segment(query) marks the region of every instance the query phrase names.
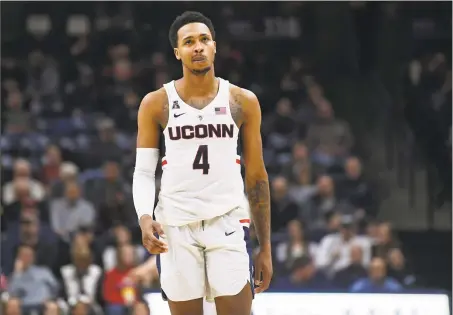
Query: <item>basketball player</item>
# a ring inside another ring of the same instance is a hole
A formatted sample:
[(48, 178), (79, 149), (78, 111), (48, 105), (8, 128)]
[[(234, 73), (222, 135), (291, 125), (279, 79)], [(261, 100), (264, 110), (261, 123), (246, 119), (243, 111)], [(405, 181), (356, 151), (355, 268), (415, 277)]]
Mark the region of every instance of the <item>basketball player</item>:
[[(176, 58), (182, 62), (183, 75), (181, 79), (165, 84), (163, 88), (150, 93), (143, 98), (138, 115), (137, 153), (133, 185), (133, 197), (141, 228), (143, 244), (149, 252), (157, 254), (163, 298), (168, 300), (172, 315), (203, 315), (203, 298), (215, 299), (217, 315), (250, 315), (253, 295), (268, 289), (272, 274), (270, 235), (270, 203), (268, 177), (262, 157), (262, 142), (260, 133), (261, 113), (259, 102), (254, 94), (215, 76), (213, 64), (216, 52), (215, 32), (211, 20), (197, 12), (186, 12), (176, 18), (170, 28), (169, 36)], [(252, 216), (260, 243), (260, 251), (255, 260), (254, 275), (246, 244), (250, 222), (249, 211)], [(162, 131), (165, 139), (165, 155), (161, 161), (163, 172), (158, 203), (153, 214), (155, 185), (155, 171), (159, 156), (159, 139)], [(244, 152), (246, 198), (237, 147), (240, 128)]]

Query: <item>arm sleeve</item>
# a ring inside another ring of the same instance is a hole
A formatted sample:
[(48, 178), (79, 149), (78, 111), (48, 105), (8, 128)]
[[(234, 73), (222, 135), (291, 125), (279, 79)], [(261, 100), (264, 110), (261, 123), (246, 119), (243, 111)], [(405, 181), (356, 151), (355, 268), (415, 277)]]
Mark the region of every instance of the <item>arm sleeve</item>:
[(159, 150), (152, 148), (137, 148), (135, 170), (133, 176), (133, 180), (132, 191), (134, 204), (138, 218), (139, 220), (143, 215), (148, 215), (152, 216), (155, 202), (155, 173), (157, 164), (159, 157)]

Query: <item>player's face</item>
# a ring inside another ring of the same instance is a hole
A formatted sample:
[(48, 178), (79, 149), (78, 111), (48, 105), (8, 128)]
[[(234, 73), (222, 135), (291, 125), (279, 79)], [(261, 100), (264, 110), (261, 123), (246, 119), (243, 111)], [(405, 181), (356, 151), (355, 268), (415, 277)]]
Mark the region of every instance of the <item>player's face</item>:
[(178, 47), (174, 49), (175, 55), (177, 59), (182, 61), (183, 65), (196, 74), (203, 74), (209, 71), (214, 61), (214, 57), (216, 52), (216, 44), (212, 37), (210, 30), (204, 23), (190, 23), (180, 28), (178, 32)]

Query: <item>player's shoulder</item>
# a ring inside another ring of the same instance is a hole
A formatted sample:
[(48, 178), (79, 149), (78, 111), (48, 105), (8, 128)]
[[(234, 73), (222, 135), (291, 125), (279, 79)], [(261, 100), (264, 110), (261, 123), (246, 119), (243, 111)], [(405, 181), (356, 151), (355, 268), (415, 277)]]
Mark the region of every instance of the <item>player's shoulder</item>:
[(231, 83), (229, 83), (230, 94), (236, 98), (237, 98), (243, 102), (250, 103), (258, 103), (258, 99), (256, 95), (251, 91), (247, 89), (238, 86)]
[(140, 105), (140, 107), (142, 107), (148, 111), (162, 108), (163, 105), (168, 104), (168, 99), (167, 94), (164, 88), (163, 87), (159, 89), (148, 93), (144, 96)]
[(162, 125), (166, 125), (168, 118), (168, 100), (167, 93), (163, 87), (159, 89), (151, 92), (150, 92), (144, 96), (141, 102), (139, 110), (139, 114), (146, 116), (153, 117)]
[[(253, 92), (249, 90), (235, 85), (230, 83), (230, 106), (233, 110), (235, 108), (240, 108), (241, 117), (241, 121), (244, 122), (248, 120), (253, 117), (260, 119), (261, 115), (261, 111), (260, 104), (257, 97)], [(234, 111), (232, 110), (232, 114)]]

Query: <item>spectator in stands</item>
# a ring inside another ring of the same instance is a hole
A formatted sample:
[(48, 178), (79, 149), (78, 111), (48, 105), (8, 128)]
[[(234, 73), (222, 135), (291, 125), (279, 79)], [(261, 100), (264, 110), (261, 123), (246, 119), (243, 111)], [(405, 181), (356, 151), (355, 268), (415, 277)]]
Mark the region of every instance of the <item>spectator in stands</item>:
[(338, 195), (340, 199), (346, 200), (351, 204), (358, 209), (359, 209), (356, 214), (360, 220), (366, 216), (374, 215), (373, 201), (370, 187), (367, 184), (362, 175), (362, 166), (360, 160), (356, 157), (350, 157), (345, 161), (344, 166), (345, 172), (344, 177), (339, 179), (337, 187), (338, 187)]
[(98, 168), (106, 161), (112, 160), (116, 161), (120, 161), (122, 156), (122, 152), (116, 141), (116, 131), (114, 122), (110, 118), (106, 118), (98, 122), (97, 126), (98, 132), (97, 138), (93, 140), (87, 153), (90, 157), (91, 162), (88, 164), (89, 168)]
[(80, 244), (76, 246), (88, 246), (91, 252), (92, 256), (93, 263), (97, 265), (102, 266), (102, 256), (103, 246), (104, 246), (102, 237), (95, 237), (95, 230), (93, 226), (87, 225), (89, 226), (81, 226), (78, 230), (73, 236), (70, 243), (63, 241), (60, 242), (60, 248), (63, 255), (60, 261), (60, 266), (72, 263), (71, 262), (71, 245)]
[(308, 97), (302, 99), (301, 104), (297, 109), (295, 114), (295, 118), (299, 125), (297, 132), (298, 139), (306, 139), (307, 134), (309, 125), (315, 120), (316, 114), (315, 105), (323, 96), (323, 91), (322, 87), (318, 84), (314, 82), (314, 79), (310, 76), (304, 76), (301, 81), (306, 88), (307, 94)]
[(312, 228), (310, 231), (310, 239), (314, 242), (319, 243), (321, 239), (327, 235), (331, 234), (336, 233), (339, 231), (341, 224), (341, 220), (342, 216), (341, 215), (338, 211), (331, 211), (326, 213), (325, 218), (325, 223), (326, 221), (325, 227), (317, 228)]
[(365, 236), (370, 240), (372, 247), (378, 243), (379, 235), (379, 222), (375, 219), (369, 219), (365, 228)]
[(362, 278), (366, 277), (367, 273), (366, 269), (363, 267), (363, 259), (362, 248), (359, 246), (352, 246), (350, 252), (350, 265), (336, 272), (334, 276), (333, 281), (336, 287), (344, 289), (350, 288), (353, 283), (358, 280)]
[(272, 151), (275, 156), (274, 161), (276, 169), (279, 169), (281, 165), (286, 163), (291, 159), (290, 154), (292, 141), (296, 134), (297, 127), (293, 115), (293, 109), (291, 100), (287, 98), (282, 98), (277, 103), (275, 113), (271, 115), (266, 119), (270, 120), (263, 124), (263, 132), (265, 136), (265, 140), (266, 146), (272, 148)]
[(276, 261), (280, 268), (283, 274), (285, 274), (290, 271), (291, 271), (294, 263), (298, 258), (306, 256), (310, 257), (314, 257), (316, 248), (314, 244), (309, 242), (306, 238), (305, 232), (303, 228), (302, 223), (298, 220), (293, 220), (288, 223), (288, 234), (289, 238), (288, 241), (278, 244), (275, 250)]
[(95, 179), (85, 184), (86, 196), (99, 210), (98, 219), (98, 230), (107, 231), (116, 224), (120, 222), (128, 226), (132, 226), (136, 225), (136, 215), (131, 200), (130, 184), (123, 179), (120, 174), (120, 167), (118, 163), (114, 161), (108, 161), (104, 163), (102, 178)]
[(291, 198), (301, 206), (316, 192), (316, 186), (313, 185), (314, 171), (311, 164), (307, 147), (302, 143), (298, 142), (293, 147), (293, 153), (291, 162), (283, 166), (282, 173), (286, 178), (288, 178), (291, 184), (290, 192)]
[(337, 199), (335, 195), (335, 188), (333, 179), (330, 176), (324, 175), (319, 177), (317, 181), (317, 189), (316, 194), (314, 194), (306, 204), (302, 207), (304, 220), (308, 223), (312, 229), (316, 229), (325, 228), (326, 225), (325, 218), (328, 213), (332, 212), (336, 209), (337, 203)]
[(14, 134), (19, 134), (28, 131), (31, 125), (32, 119), (31, 115), (24, 109), (24, 105), (23, 96), (19, 90), (15, 90), (8, 93), (6, 103), (7, 110), (5, 114), (5, 124), (6, 133), (11, 135)]
[(331, 104), (327, 99), (324, 98), (317, 102), (317, 119), (309, 126), (307, 134), (307, 144), (313, 159), (318, 164), (327, 167), (340, 163), (349, 153), (353, 144), (353, 137), (349, 125), (345, 122), (335, 118)]
[(123, 100), (121, 105), (114, 109), (112, 116), (114, 118), (116, 126), (120, 129), (127, 132), (134, 133), (136, 130), (135, 124), (136, 125), (138, 109), (140, 104), (140, 98), (134, 90), (130, 90), (124, 94)]
[(2, 268), (8, 275), (12, 270), (15, 256), (23, 244), (34, 249), (34, 263), (39, 266), (44, 266), (49, 268), (53, 271), (57, 267), (58, 250), (53, 233), (41, 230), (41, 225), (36, 214), (32, 213), (24, 213), (21, 218), (19, 228), (19, 238), (13, 237), (15, 233), (11, 233), (2, 243)]
[(50, 185), (56, 181), (60, 178), (60, 169), (62, 164), (62, 160), (61, 151), (59, 147), (55, 145), (50, 145), (46, 150), (45, 154), (43, 157), (43, 163), (40, 177), (42, 181), (45, 185)]
[(130, 245), (127, 244), (121, 245), (117, 248), (117, 265), (105, 274), (102, 288), (104, 300), (106, 304), (106, 315), (119, 315), (124, 314), (127, 309), (127, 307), (133, 305), (136, 301), (140, 299), (140, 292), (139, 287), (136, 286), (132, 280), (127, 277), (128, 274), (136, 264), (136, 260), (134, 248)]
[[(134, 72), (132, 68), (132, 63), (128, 56), (122, 56), (115, 60), (114, 59), (113, 70), (113, 83), (112, 87), (114, 92), (120, 95), (131, 89), (132, 85), (131, 79), (133, 78)], [(128, 51), (131, 49), (125, 45), (118, 45), (119, 49), (123, 50), (123, 49)]]
[(387, 273), (385, 261), (381, 258), (372, 258), (369, 268), (369, 273), (368, 278), (359, 279), (353, 284), (351, 288), (351, 292), (364, 292), (383, 293), (398, 292), (402, 290), (402, 285), (395, 280), (387, 276)]
[(290, 289), (305, 290), (321, 290), (330, 288), (331, 286), (326, 278), (323, 273), (317, 271), (311, 258), (307, 256), (299, 258), (294, 262), (292, 271), (290, 277), (282, 277), (276, 280), (273, 286), (274, 289), (282, 289), (286, 290)]
[(399, 241), (395, 237), (392, 232), (392, 228), (390, 222), (384, 222), (379, 225), (377, 232), (377, 242), (373, 245), (372, 249), (372, 253), (373, 257), (379, 257), (385, 260), (388, 256), (390, 250), (396, 248), (400, 248)]
[[(308, 150), (305, 144), (301, 142), (296, 142), (292, 148), (292, 159), (283, 165), (281, 171), (282, 175), (289, 179), (290, 183), (296, 183), (300, 182), (305, 185), (312, 183), (310, 162)], [(308, 170), (303, 178), (299, 178), (301, 169), (306, 169)]]
[(76, 181), (66, 183), (65, 190), (65, 197), (53, 200), (50, 205), (51, 222), (53, 230), (65, 240), (69, 242), (70, 234), (76, 232), (81, 226), (89, 226), (94, 222), (96, 214), (93, 205), (89, 202), (81, 197), (81, 193), (79, 185)]
[(313, 107), (314, 107), (321, 102), (324, 98), (324, 91), (321, 85), (315, 82), (314, 83), (313, 77), (309, 77), (304, 78), (305, 83), (308, 87), (307, 91), (308, 93), (308, 99), (312, 106)]
[(61, 277), (63, 285), (63, 295), (70, 305), (73, 306), (80, 302), (86, 302), (93, 306), (100, 300), (100, 291), (102, 280), (102, 268), (92, 263), (92, 254), (87, 243), (84, 243), (81, 238), (77, 243), (74, 243), (71, 249), (72, 263), (61, 267)]
[[(43, 185), (38, 181), (32, 178), (32, 172), (30, 163), (24, 159), (19, 159), (15, 161), (14, 168), (13, 180), (3, 186), (3, 202), (5, 205), (9, 205), (17, 201), (25, 201), (22, 199), (30, 199), (33, 201), (41, 201), (45, 196), (45, 190)], [(26, 182), (27, 189), (19, 189), (18, 185), (20, 185), (20, 188), (25, 187), (24, 183)], [(17, 183), (21, 180), (21, 184)]]
[(30, 198), (30, 183), (27, 179), (19, 178), (14, 181), (14, 190), (18, 200), (4, 207), (4, 214), (2, 224), (3, 226), (3, 223), (10, 232), (18, 222), (21, 216), (28, 213), (39, 215), (42, 220), (47, 221), (48, 219), (48, 215), (47, 210), (45, 206), (45, 202), (38, 203)]
[(70, 83), (66, 84), (65, 91), (66, 92), (65, 105), (68, 109), (79, 109), (83, 112), (87, 112), (88, 113), (95, 108), (99, 108), (100, 106), (98, 99), (98, 92), (94, 84), (94, 76), (93, 69), (87, 64), (83, 62), (77, 63), (77, 71), (76, 78), (73, 78)]
[[(271, 115), (272, 122), (269, 122), (268, 129), (269, 127), (272, 133), (278, 137), (275, 140), (276, 147), (283, 147), (287, 148), (285, 144), (289, 144), (288, 140), (290, 140), (294, 133), (297, 128), (296, 122), (293, 117), (293, 105), (290, 99), (286, 98), (282, 98), (277, 102), (275, 115)], [(287, 138), (284, 140), (282, 137)]]
[[(451, 126), (451, 112), (452, 108), (451, 99), (451, 74), (448, 73), (446, 59), (444, 53), (436, 53), (429, 57), (428, 63), (421, 68), (417, 61), (411, 65), (411, 81), (414, 86), (410, 87), (407, 92), (407, 104), (404, 109), (405, 113), (405, 117), (412, 130), (414, 136), (417, 143), (424, 152), (424, 155), (428, 162), (436, 167), (437, 175), (441, 182), (442, 190), (435, 196), (437, 205), (440, 206), (446, 201), (451, 201), (451, 187), (452, 183), (451, 170), (452, 165), (450, 157), (451, 153), (446, 145), (448, 137), (448, 127)], [(422, 70), (420, 79), (420, 70)]]
[(322, 239), (317, 252), (316, 265), (330, 276), (351, 264), (351, 249), (353, 246), (357, 246), (361, 247), (363, 254), (362, 264), (366, 266), (369, 264), (371, 252), (371, 246), (369, 241), (367, 238), (356, 235), (356, 227), (351, 215), (344, 215), (342, 218), (342, 224), (339, 233), (331, 234), (326, 236)]
[(55, 180), (51, 186), (50, 195), (49, 197), (52, 199), (61, 198), (64, 196), (65, 187), (66, 183), (74, 181), (78, 181), (78, 177), (79, 171), (78, 167), (72, 162), (65, 162), (60, 165), (59, 174), (59, 178)]
[(286, 226), (288, 222), (299, 217), (299, 209), (296, 203), (292, 201), (288, 193), (288, 184), (286, 178), (279, 176), (272, 180), (271, 187), (271, 214), (272, 230), (275, 232), (280, 230)]
[(10, 297), (20, 299), (20, 303), (22, 307), (31, 308), (41, 308), (45, 302), (52, 300), (56, 298), (59, 290), (59, 284), (49, 269), (49, 268), (41, 266), (36, 266), (34, 262), (35, 258), (35, 254), (33, 248), (23, 244), (18, 251), (16, 260), (14, 266), (14, 271), (10, 280), (8, 290)]
[(35, 102), (39, 102), (42, 108), (52, 108), (59, 99), (60, 75), (55, 62), (50, 56), (46, 56), (40, 51), (36, 50), (29, 54), (29, 68), (27, 87), (27, 95)]
[(130, 270), (128, 277), (136, 284), (141, 284), (145, 288), (158, 288), (159, 284), (159, 275), (157, 267), (157, 260), (155, 255), (150, 255), (145, 262)]
[(142, 245), (133, 245), (132, 242), (131, 232), (126, 226), (122, 225), (118, 225), (112, 229), (114, 240), (112, 245), (105, 248), (102, 254), (102, 259), (104, 270), (109, 271), (115, 267), (118, 263), (117, 259), (118, 255), (117, 249), (121, 246), (129, 245), (133, 247), (134, 251), (134, 255), (137, 259), (138, 262), (142, 262), (146, 253), (146, 251)]
[(406, 265), (405, 257), (400, 249), (395, 248), (390, 250), (388, 256), (387, 263), (388, 261), (388, 275), (401, 283), (404, 287), (414, 287), (416, 279), (414, 275), (409, 271)]

